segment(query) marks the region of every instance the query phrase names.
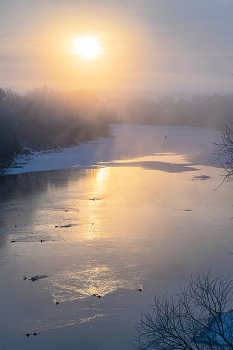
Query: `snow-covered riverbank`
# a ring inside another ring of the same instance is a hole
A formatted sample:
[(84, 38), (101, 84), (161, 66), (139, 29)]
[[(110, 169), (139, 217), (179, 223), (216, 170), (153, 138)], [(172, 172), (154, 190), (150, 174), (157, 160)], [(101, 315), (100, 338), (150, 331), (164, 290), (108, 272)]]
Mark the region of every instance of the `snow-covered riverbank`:
[(102, 163), (110, 165), (112, 161), (129, 159), (163, 153), (175, 153), (183, 155), (189, 163), (216, 166), (220, 166), (220, 162), (216, 162), (216, 155), (213, 154), (216, 149), (215, 143), (221, 143), (221, 132), (203, 128), (185, 127), (166, 127), (134, 125), (111, 125), (112, 136), (99, 138), (92, 141), (84, 142), (77, 146), (63, 149), (60, 151), (53, 151), (45, 153), (35, 153), (29, 157), (23, 156), (16, 159), (16, 167), (8, 169), (7, 174), (16, 174), (28, 172), (62, 169), (75, 167), (82, 168), (103, 167)]

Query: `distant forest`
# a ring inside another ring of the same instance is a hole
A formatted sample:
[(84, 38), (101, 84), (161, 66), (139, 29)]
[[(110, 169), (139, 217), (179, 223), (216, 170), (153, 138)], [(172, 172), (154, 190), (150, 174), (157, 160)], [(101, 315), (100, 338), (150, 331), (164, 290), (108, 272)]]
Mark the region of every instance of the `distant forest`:
[(109, 99), (106, 103), (106, 108), (108, 108), (110, 117), (109, 121), (112, 123), (130, 123), (154, 125), (175, 126), (180, 126), (185, 125), (211, 128), (222, 131), (225, 130), (225, 125), (232, 121), (233, 121), (233, 95), (221, 95), (217, 93), (211, 96), (199, 95), (194, 95), (188, 100), (182, 99), (174, 99), (170, 97), (166, 97), (157, 102), (153, 101), (152, 99), (130, 98)]
[(90, 140), (96, 137), (107, 136), (109, 131), (109, 124), (119, 123), (174, 126), (181, 126), (185, 125), (203, 127), (224, 131), (226, 125), (233, 121), (233, 95), (224, 95), (216, 94), (209, 96), (194, 95), (189, 100), (166, 97), (158, 101), (147, 98), (125, 98), (109, 99), (101, 103), (94, 93), (85, 91), (62, 92), (45, 87), (32, 90), (23, 95), (16, 92), (12, 89), (0, 89), (0, 170), (10, 166), (12, 161), (17, 154), (28, 153), (32, 150), (37, 151), (55, 149), (76, 145), (85, 140)]
[(76, 145), (85, 140), (90, 140), (96, 137), (108, 135), (108, 124), (104, 109), (102, 105), (92, 92), (83, 91), (59, 92), (45, 86), (42, 88), (35, 89), (22, 96), (12, 89), (4, 89), (0, 88), (0, 171), (11, 164), (12, 159), (19, 154), (30, 152), (30, 149), (37, 151), (62, 148)]

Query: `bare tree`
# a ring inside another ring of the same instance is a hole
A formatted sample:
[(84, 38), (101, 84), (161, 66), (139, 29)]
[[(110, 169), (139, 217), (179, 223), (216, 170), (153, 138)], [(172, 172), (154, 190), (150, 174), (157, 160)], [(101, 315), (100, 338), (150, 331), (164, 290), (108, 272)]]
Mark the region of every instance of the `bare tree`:
[(219, 144), (215, 143), (218, 148), (215, 153), (218, 157), (218, 159), (221, 159), (221, 163), (226, 173), (226, 174), (223, 181), (231, 181), (233, 178), (233, 131), (227, 126), (226, 125), (226, 130), (222, 137), (222, 143)]
[(188, 287), (181, 288), (181, 292), (169, 299), (168, 294), (161, 298), (155, 297), (155, 304), (150, 306), (151, 312), (142, 314), (141, 318), (141, 322), (137, 328), (138, 335), (134, 344), (138, 349), (145, 350), (163, 350), (172, 349), (176, 350), (225, 349), (233, 349), (233, 310), (231, 309), (233, 302), (233, 281), (228, 278), (226, 279), (219, 277), (211, 280), (211, 269), (206, 275), (202, 274), (195, 281), (192, 277)]

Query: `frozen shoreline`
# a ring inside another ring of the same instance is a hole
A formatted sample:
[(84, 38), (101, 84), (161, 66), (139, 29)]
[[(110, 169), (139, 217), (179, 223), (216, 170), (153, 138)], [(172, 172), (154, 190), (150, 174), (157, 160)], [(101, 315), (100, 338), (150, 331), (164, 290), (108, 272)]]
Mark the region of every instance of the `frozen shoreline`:
[[(184, 155), (185, 160), (195, 165), (200, 164), (210, 166), (220, 167), (220, 162), (216, 160), (217, 156), (212, 153), (217, 149), (214, 143), (221, 143), (221, 132), (213, 130), (186, 126), (176, 127), (171, 127), (144, 125), (123, 125), (111, 125), (112, 131), (112, 136), (98, 138), (92, 141), (84, 142), (77, 146), (62, 149), (61, 151), (41, 152), (34, 152), (34, 155), (29, 156), (21, 156), (16, 159), (16, 166), (8, 169), (5, 175), (10, 175), (30, 172), (54, 170), (72, 168), (97, 168), (109, 165), (114, 161), (134, 158), (157, 154), (164, 152)], [(199, 143), (197, 147), (196, 136), (198, 131)], [(186, 150), (186, 154), (182, 154), (184, 147)]]

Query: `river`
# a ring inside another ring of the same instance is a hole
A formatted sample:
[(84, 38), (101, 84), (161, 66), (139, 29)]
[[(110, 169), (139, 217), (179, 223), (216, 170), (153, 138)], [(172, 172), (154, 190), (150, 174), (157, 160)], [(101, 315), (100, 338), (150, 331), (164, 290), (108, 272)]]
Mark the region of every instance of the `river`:
[[(136, 333), (135, 326), (140, 320), (141, 311), (149, 311), (148, 304), (152, 304), (155, 294), (159, 295), (176, 293), (182, 285), (186, 285), (190, 278), (208, 270), (212, 266), (213, 276), (232, 276), (233, 257), (229, 252), (233, 252), (232, 226), (233, 216), (232, 183), (224, 183), (218, 188), (223, 179), (223, 170), (213, 153), (221, 139), (221, 133), (213, 130), (189, 127), (169, 127), (112, 125), (112, 136), (97, 139), (63, 151), (34, 156), (18, 168), (10, 169), (8, 174), (0, 180), (0, 269), (1, 277), (0, 300), (0, 334), (2, 350), (32, 349), (37, 350), (43, 349), (128, 350), (133, 349), (131, 342)], [(29, 279), (35, 275), (47, 277), (33, 281)]]

